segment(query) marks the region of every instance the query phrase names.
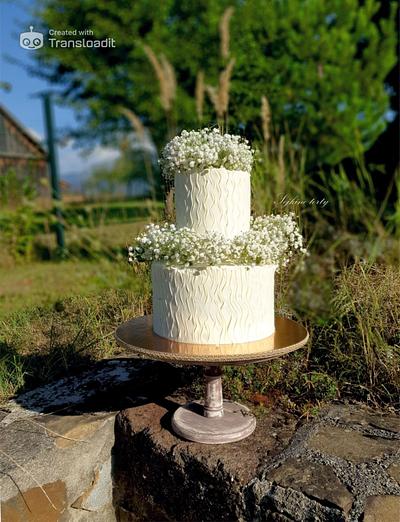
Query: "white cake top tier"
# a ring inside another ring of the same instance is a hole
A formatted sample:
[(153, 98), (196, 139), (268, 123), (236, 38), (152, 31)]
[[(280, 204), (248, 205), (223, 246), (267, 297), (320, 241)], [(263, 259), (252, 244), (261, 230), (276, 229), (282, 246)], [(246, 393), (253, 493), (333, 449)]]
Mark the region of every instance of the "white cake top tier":
[(188, 227), (201, 234), (218, 233), (229, 239), (250, 229), (250, 173), (243, 171), (234, 171), (223, 168), (211, 168), (200, 172), (194, 171), (188, 174), (176, 174), (175, 179), (175, 190), (176, 224), (178, 228)]

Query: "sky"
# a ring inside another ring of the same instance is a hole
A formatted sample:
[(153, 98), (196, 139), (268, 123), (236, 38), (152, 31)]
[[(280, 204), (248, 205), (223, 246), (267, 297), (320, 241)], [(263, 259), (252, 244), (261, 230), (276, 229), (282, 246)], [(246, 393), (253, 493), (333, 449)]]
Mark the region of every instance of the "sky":
[[(28, 64), (33, 62), (32, 57), (36, 51), (21, 48), (19, 44), (19, 33), (29, 31), (29, 26), (33, 25), (35, 31), (35, 21), (30, 12), (32, 8), (33, 2), (28, 0), (20, 0), (8, 1), (0, 0), (0, 81), (10, 83), (12, 87), (9, 92), (0, 89), (0, 102), (36, 137), (43, 141), (45, 136), (44, 119), (41, 100), (36, 94), (49, 89), (49, 84), (45, 81), (29, 74), (23, 66), (11, 62), (9, 58)], [(61, 177), (80, 176), (92, 169), (94, 165), (112, 162), (119, 155), (117, 150), (99, 145), (88, 154), (87, 151), (83, 151), (76, 142), (70, 141), (66, 146), (58, 148), (59, 166)], [(72, 128), (77, 124), (72, 110), (65, 107), (54, 106), (54, 116), (56, 129)]]

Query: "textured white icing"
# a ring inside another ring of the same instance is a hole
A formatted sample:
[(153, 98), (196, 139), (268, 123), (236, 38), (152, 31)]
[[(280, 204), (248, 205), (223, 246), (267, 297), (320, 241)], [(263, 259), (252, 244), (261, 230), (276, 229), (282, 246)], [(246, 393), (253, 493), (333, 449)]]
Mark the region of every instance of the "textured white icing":
[(189, 174), (179, 174), (175, 176), (175, 190), (176, 224), (178, 228), (185, 227), (191, 228), (202, 234), (217, 232), (229, 238), (248, 230), (250, 226), (250, 173), (242, 171), (230, 171), (223, 168), (214, 168), (199, 172), (193, 172)]
[(168, 267), (161, 263), (152, 263), (153, 305), (153, 329), (155, 333), (165, 338), (180, 342), (203, 344), (218, 344), (245, 343), (265, 338), (273, 334), (275, 329), (274, 320), (274, 274), (276, 265), (251, 266), (237, 265), (210, 266), (205, 268), (186, 268)]

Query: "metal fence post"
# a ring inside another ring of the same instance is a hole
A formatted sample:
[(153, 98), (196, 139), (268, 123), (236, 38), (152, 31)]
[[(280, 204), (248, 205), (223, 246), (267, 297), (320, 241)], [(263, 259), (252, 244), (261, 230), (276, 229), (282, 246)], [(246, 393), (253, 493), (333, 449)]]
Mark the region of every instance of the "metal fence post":
[(54, 205), (54, 212), (56, 219), (56, 223), (55, 227), (57, 243), (58, 247), (63, 251), (65, 250), (65, 243), (64, 228), (62, 220), (62, 214), (59, 202), (61, 202), (61, 195), (55, 142), (54, 131), (54, 122), (50, 92), (42, 94), (44, 109), (46, 131), (48, 154), (48, 162), (50, 170), (51, 192)]

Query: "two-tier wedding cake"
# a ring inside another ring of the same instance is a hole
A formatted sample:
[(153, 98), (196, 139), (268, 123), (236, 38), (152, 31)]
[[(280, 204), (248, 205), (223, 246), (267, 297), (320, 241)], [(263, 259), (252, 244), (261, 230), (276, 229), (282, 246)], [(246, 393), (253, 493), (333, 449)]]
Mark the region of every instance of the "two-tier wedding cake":
[(292, 216), (268, 216), (252, 219), (250, 215), (250, 172), (254, 154), (247, 142), (238, 136), (222, 134), (217, 130), (204, 129), (200, 131), (184, 132), (165, 147), (161, 163), (165, 177), (174, 177), (175, 189), (176, 225), (149, 225), (130, 250), (131, 260), (150, 261), (153, 293), (153, 331), (160, 336), (177, 342), (199, 344), (219, 344), (248, 343), (269, 337), (274, 333), (274, 276), (276, 268), (286, 263), (292, 253), (302, 248), (301, 237)]

